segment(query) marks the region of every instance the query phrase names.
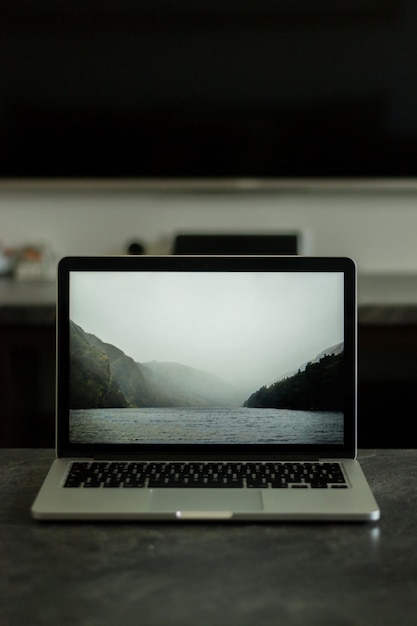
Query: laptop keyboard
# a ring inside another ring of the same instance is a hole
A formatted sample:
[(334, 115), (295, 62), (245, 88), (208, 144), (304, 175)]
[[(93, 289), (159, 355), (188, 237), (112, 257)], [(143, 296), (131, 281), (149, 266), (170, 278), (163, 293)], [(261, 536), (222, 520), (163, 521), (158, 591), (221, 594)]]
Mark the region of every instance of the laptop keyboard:
[(348, 488), (340, 463), (332, 462), (187, 462), (115, 462), (95, 461), (93, 462), (72, 462), (63, 487), (70, 488), (206, 488), (304, 488), (324, 489), (331, 488)]

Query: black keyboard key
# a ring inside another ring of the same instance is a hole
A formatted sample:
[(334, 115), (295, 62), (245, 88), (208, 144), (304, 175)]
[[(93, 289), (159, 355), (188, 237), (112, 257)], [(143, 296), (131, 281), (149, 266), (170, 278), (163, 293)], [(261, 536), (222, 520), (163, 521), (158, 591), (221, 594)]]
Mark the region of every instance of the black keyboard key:
[(284, 489), (289, 487), (288, 483), (280, 481), (272, 481), (271, 484), (271, 488), (275, 489), (279, 489), (284, 488)]

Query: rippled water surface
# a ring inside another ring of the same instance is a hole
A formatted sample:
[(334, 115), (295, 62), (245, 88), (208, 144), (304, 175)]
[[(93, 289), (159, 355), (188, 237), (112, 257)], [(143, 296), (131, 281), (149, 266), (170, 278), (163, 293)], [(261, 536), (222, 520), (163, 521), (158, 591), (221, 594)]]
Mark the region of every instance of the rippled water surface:
[(271, 409), (227, 408), (223, 409), (161, 408), (137, 408), (135, 409), (106, 409), (72, 410), (70, 416), (70, 440), (75, 443), (113, 443), (170, 444), (174, 443), (203, 444), (223, 443), (232, 444), (264, 444), (268, 443), (335, 444), (343, 444), (343, 414), (336, 412), (317, 412)]

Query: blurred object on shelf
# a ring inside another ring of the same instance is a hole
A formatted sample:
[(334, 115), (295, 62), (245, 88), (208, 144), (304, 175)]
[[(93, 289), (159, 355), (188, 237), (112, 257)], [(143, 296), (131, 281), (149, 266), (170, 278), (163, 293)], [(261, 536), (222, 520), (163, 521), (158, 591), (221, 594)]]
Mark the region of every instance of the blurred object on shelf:
[(12, 249), (4, 247), (0, 242), (0, 276), (6, 276), (11, 274), (13, 270), (15, 252)]
[(301, 232), (287, 232), (285, 233), (216, 233), (183, 233), (177, 234), (173, 242), (172, 253), (186, 255), (190, 254), (227, 255), (295, 255), (300, 254), (301, 238)]
[(54, 280), (56, 269), (56, 259), (51, 247), (45, 244), (29, 244), (18, 250), (14, 270), (14, 275), (17, 280)]
[(145, 247), (140, 241), (136, 240), (130, 242), (127, 247), (127, 254), (132, 255), (142, 255), (146, 253)]

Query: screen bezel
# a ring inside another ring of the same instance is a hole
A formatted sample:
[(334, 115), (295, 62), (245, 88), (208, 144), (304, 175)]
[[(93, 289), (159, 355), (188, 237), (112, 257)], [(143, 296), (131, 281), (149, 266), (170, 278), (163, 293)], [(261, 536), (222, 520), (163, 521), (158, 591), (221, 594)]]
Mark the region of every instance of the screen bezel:
[[(337, 457), (354, 458), (356, 454), (356, 375), (357, 366), (356, 351), (356, 267), (352, 259), (337, 257), (265, 256), (214, 256), (166, 256), (68, 257), (61, 260), (58, 267), (57, 343), (57, 456), (126, 458), (127, 457), (149, 459), (202, 459), (206, 460), (304, 458), (332, 458)], [(142, 271), (153, 272), (249, 272), (342, 272), (344, 276), (344, 374), (345, 378), (344, 443), (320, 445), (302, 444), (236, 444), (232, 445), (218, 444), (203, 445), (185, 444), (85, 444), (70, 442), (69, 435), (69, 343), (70, 278), (71, 272), (138, 272)]]

